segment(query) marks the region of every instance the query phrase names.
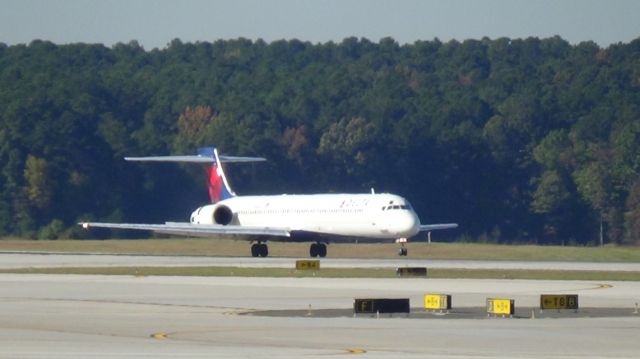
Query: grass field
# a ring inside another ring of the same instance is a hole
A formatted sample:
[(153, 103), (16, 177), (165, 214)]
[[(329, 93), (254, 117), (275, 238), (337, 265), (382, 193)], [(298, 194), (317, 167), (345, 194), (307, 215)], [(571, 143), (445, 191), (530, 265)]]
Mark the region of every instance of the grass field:
[[(614, 246), (592, 247), (475, 244), (462, 243), (408, 243), (409, 258), (448, 259), (493, 260), (548, 261), (630, 262), (640, 262), (640, 247), (618, 247)], [(0, 243), (0, 251), (84, 252), (119, 254), (186, 255), (211, 256), (249, 256), (250, 245), (247, 241), (219, 239), (208, 240), (204, 239), (163, 239), (141, 240), (56, 240), (50, 241), (3, 239)], [(329, 244), (327, 256), (335, 258), (397, 258), (398, 244)], [(269, 242), (270, 256), (295, 257), (308, 257), (309, 243), (287, 243)]]

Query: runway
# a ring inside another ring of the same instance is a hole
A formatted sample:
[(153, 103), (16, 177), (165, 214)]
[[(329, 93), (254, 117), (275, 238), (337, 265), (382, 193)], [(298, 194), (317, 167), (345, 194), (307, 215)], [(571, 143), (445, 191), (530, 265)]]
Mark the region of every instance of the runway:
[[(274, 358), (344, 358), (356, 356), (366, 358), (514, 358), (636, 358), (640, 349), (640, 315), (633, 314), (634, 304), (640, 301), (640, 282), (624, 282), (430, 279), (426, 278), (360, 279), (298, 278), (184, 277), (151, 277), (0, 274), (0, 358)], [(629, 314), (622, 317), (591, 318), (571, 313), (560, 319), (534, 319), (484, 318), (450, 320), (445, 317), (426, 320), (417, 316), (387, 318), (357, 317), (348, 314), (354, 298), (371, 297), (410, 298), (413, 309), (418, 312), (424, 292), (448, 293), (453, 296), (454, 308), (482, 307), (487, 297), (505, 297), (515, 299), (517, 307), (536, 307), (541, 293), (579, 294), (581, 308), (612, 308)], [(264, 316), (260, 312), (278, 310), (307, 311), (305, 316)], [(330, 317), (314, 315), (322, 310), (341, 310), (342, 315)], [(47, 268), (53, 264), (40, 259)], [(42, 256), (58, 262), (58, 257)]]
[[(0, 252), (0, 269), (13, 268), (73, 267), (154, 266), (214, 266), (268, 268), (292, 268), (296, 259), (310, 259), (308, 258), (271, 257), (264, 258), (242, 257), (175, 256), (119, 255), (88, 253), (79, 254), (40, 252), (6, 252)], [(322, 258), (322, 268), (387, 268), (410, 267), (445, 268), (486, 269), (583, 270), (632, 271), (640, 271), (640, 263), (628, 262), (575, 262), (511, 261), (446, 260), (400, 258), (394, 259), (360, 259), (338, 258)]]

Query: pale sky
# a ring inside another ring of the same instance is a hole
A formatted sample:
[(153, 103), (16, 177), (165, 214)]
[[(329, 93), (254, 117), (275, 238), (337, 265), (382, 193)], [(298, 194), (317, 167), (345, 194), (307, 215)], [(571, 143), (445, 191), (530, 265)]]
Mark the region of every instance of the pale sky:
[(146, 49), (163, 48), (175, 37), (185, 42), (210, 41), (243, 37), (254, 40), (260, 38), (268, 42), (283, 39), (297, 39), (314, 43), (331, 41), (338, 42), (349, 36), (364, 37), (376, 42), (381, 38), (389, 36), (402, 43), (438, 38), (442, 41), (504, 37), (515, 38), (560, 36), (574, 44), (591, 40), (603, 47), (620, 42), (628, 42), (640, 36), (640, 0), (382, 0), (93, 0), (0, 0), (0, 41), (7, 44), (28, 43), (35, 39), (47, 40), (60, 44), (81, 42), (111, 44), (136, 40)]

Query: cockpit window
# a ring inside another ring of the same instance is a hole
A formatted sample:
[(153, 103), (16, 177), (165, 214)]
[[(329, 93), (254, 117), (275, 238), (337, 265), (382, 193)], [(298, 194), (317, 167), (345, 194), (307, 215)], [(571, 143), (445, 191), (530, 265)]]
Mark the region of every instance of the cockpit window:
[(383, 211), (388, 210), (409, 210), (411, 209), (410, 205), (391, 205), (387, 206), (383, 206), (382, 209)]

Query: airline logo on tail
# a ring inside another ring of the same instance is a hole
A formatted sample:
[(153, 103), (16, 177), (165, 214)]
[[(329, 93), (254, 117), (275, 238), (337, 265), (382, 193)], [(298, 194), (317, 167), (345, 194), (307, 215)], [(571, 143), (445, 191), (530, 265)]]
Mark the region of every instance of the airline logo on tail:
[(207, 147), (198, 149), (198, 155), (205, 157), (210, 157), (216, 160), (207, 169), (208, 184), (207, 182), (209, 197), (212, 203), (215, 203), (232, 197), (236, 195), (230, 188), (228, 184), (216, 149), (212, 147)]
[(227, 187), (224, 178), (224, 173), (221, 167), (219, 167), (218, 163), (215, 163), (206, 169), (208, 177), (208, 189), (209, 197), (212, 203), (216, 203), (223, 200), (233, 197), (234, 193)]

